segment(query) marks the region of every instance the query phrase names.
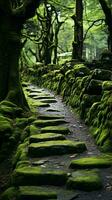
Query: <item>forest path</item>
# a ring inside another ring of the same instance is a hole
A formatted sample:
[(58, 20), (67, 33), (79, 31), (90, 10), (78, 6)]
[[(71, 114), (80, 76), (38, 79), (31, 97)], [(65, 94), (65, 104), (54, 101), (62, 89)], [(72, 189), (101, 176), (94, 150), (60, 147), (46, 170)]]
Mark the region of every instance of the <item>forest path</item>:
[(29, 92), (29, 97), (33, 99), (35, 103), (33, 104), (38, 105), (37, 111), (38, 115), (37, 120), (33, 122), (33, 128), (31, 129), (28, 148), (29, 164), (23, 167), (17, 168), (15, 174), (15, 183), (19, 185), (20, 195), (21, 193), (21, 199), (34, 200), (42, 200), (40, 199), (49, 200), (47, 199), (56, 200), (71, 200), (75, 199), (82, 200), (100, 200), (98, 199), (107, 200), (112, 200), (112, 160), (109, 155), (101, 154), (97, 147), (94, 143), (93, 139), (89, 133), (88, 129), (80, 119), (76, 116), (75, 116), (68, 106), (65, 105), (60, 96), (55, 96), (54, 93), (45, 89), (38, 88), (35, 86), (29, 86), (28, 90)]

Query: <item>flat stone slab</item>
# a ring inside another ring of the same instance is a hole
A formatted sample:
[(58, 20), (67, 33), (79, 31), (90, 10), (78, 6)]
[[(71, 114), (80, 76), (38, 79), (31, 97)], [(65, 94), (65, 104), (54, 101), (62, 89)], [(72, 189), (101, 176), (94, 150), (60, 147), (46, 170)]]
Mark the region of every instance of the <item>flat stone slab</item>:
[(43, 100), (41, 99), (47, 100), (45, 99), (49, 100), (47, 99), (51, 100), (55, 100), (56, 99), (52, 96), (43, 96), (40, 95), (32, 97), (35, 99)]
[(21, 200), (38, 200), (36, 199), (42, 200), (49, 199), (53, 200), (52, 199), (56, 200), (57, 198), (57, 194), (56, 192), (44, 187), (40, 187), (32, 186), (28, 187), (30, 186), (21, 186), (23, 187), (19, 187), (20, 197)]
[(64, 135), (53, 133), (42, 133), (44, 134), (39, 134), (30, 136), (29, 140), (31, 144), (32, 143), (41, 142), (45, 141), (58, 140), (65, 140), (66, 139)]
[(82, 152), (86, 150), (86, 146), (85, 143), (81, 142), (73, 142), (69, 140), (58, 140), (56, 141), (49, 141), (37, 143), (32, 143), (29, 145), (28, 152), (31, 157), (40, 157), (56, 155), (60, 155), (72, 153), (78, 153)]
[(52, 119), (48, 120), (37, 120), (32, 123), (38, 127), (39, 126), (40, 127), (53, 126), (54, 126), (66, 123), (67, 122), (63, 119)]
[(47, 119), (45, 120), (54, 119), (63, 119), (65, 117), (62, 115), (56, 115), (50, 114), (48, 115), (40, 115), (39, 114), (38, 119), (42, 119), (44, 120)]
[(44, 103), (40, 101), (36, 101), (32, 103), (32, 106), (43, 107), (48, 107), (51, 106), (47, 103)]
[(102, 181), (100, 176), (98, 172), (94, 170), (95, 171), (91, 170), (93, 171), (80, 170), (80, 171), (73, 172), (71, 177), (68, 179), (67, 183), (67, 187), (70, 189), (75, 189), (87, 191), (91, 191), (98, 190), (102, 188)]
[(12, 184), (16, 186), (19, 185), (25, 185), (29, 186), (30, 185), (34, 186), (41, 185), (64, 185), (66, 183), (67, 179), (67, 173), (61, 170), (53, 170), (45, 168), (40, 167), (22, 166), (24, 167), (21, 166), (14, 170), (12, 177)]
[(6, 190), (3, 194), (2, 197), (3, 200), (7, 199), (8, 200), (18, 199), (23, 200), (58, 200), (69, 200), (76, 199), (78, 197), (78, 193), (75, 192), (70, 190), (66, 190), (61, 187), (49, 186), (20, 186), (16, 187), (11, 187)]
[(69, 133), (70, 131), (67, 127), (63, 126), (47, 126), (43, 128), (41, 128), (41, 132), (44, 133), (48, 132), (52, 132), (61, 134), (65, 134), (65, 135)]
[(70, 165), (71, 168), (80, 168), (78, 169), (85, 168), (104, 168), (112, 166), (112, 156), (107, 156), (103, 155), (105, 156), (90, 157), (81, 158), (76, 160), (72, 160), (71, 164)]

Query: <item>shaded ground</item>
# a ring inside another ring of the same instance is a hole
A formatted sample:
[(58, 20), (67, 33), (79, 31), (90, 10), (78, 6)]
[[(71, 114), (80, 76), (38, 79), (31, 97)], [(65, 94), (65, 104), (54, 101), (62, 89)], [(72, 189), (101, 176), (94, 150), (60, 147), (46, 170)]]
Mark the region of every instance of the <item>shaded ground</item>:
[[(67, 127), (71, 130), (70, 131), (68, 135), (66, 135), (66, 139), (68, 139), (74, 142), (80, 142), (80, 141), (84, 142), (87, 148), (87, 150), (82, 153), (70, 153), (68, 154), (37, 157), (35, 156), (33, 157), (29, 155), (28, 160), (30, 169), (33, 170), (33, 167), (40, 167), (44, 170), (48, 169), (50, 170), (54, 170), (54, 172), (58, 172), (58, 170), (61, 170), (66, 173), (68, 177), (69, 177), (72, 172), (76, 171), (76, 169), (71, 169), (69, 168), (71, 161), (77, 159), (85, 157), (100, 156), (101, 154), (94, 142), (94, 140), (91, 136), (88, 129), (85, 125), (72, 111), (69, 107), (65, 105), (60, 96), (55, 96), (55, 94), (45, 89), (38, 88), (35, 86), (31, 86), (28, 88), (29, 92), (29, 96), (33, 99), (35, 99), (35, 103), (37, 103), (39, 107), (36, 108), (37, 110), (38, 115), (43, 115), (52, 116), (51, 119), (55, 115), (63, 116), (63, 118), (67, 123), (57, 125), (60, 126), (64, 125), (62, 126)], [(57, 200), (72, 200), (76, 199), (81, 200), (100, 200), (98, 199), (107, 200), (111, 200), (112, 198), (112, 167), (110, 167), (106, 169), (104, 168), (99, 170), (101, 175), (103, 186), (101, 190), (89, 192), (80, 191), (75, 189), (73, 190), (68, 191), (65, 186), (50, 186), (46, 185), (48, 189), (50, 189), (57, 192), (58, 196), (57, 195)], [(1, 175), (0, 173), (2, 187), (4, 187), (4, 183), (8, 180), (11, 168), (7, 161), (2, 164), (1, 166)], [(43, 191), (45, 186), (44, 181), (45, 181), (43, 178)], [(42, 127), (40, 127), (39, 131), (41, 132), (42, 131)], [(5, 169), (5, 166), (8, 166), (8, 169)], [(28, 144), (28, 149), (30, 145), (31, 144)], [(41, 151), (42, 149), (44, 147), (41, 147)], [(32, 187), (32, 182), (30, 186)], [(4, 179), (3, 177), (5, 177), (5, 181)], [(29, 178), (31, 175), (30, 173)], [(51, 104), (50, 102), (51, 99)]]
[[(38, 109), (40, 114), (48, 114), (52, 115), (57, 114), (63, 115), (65, 120), (67, 121), (67, 125), (70, 129), (71, 133), (66, 137), (74, 141), (84, 141), (87, 147), (87, 151), (84, 152), (80, 154), (73, 154), (69, 155), (45, 157), (41, 159), (43, 163), (43, 167), (47, 166), (56, 169), (63, 169), (68, 171), (68, 167), (70, 163), (70, 161), (76, 158), (85, 157), (89, 157), (95, 155), (99, 155), (101, 154), (94, 142), (94, 140), (90, 134), (88, 129), (87, 126), (85, 126), (84, 122), (80, 120), (78, 116), (74, 114), (70, 107), (66, 106), (61, 97), (59, 96), (55, 96), (55, 94), (45, 89), (45, 90), (42, 89), (44, 93), (45, 93), (50, 96), (55, 98), (57, 102), (53, 103), (49, 103), (51, 107), (41, 107)], [(112, 168), (107, 168), (109, 169), (100, 169), (103, 183), (103, 189), (98, 191), (89, 192), (77, 191), (78, 193), (77, 199), (80, 200), (100, 200), (98, 199), (107, 200), (111, 200), (112, 198)], [(74, 198), (70, 198), (72, 199), (67, 199), (69, 200), (76, 199)], [(35, 89), (33, 86), (30, 88)], [(66, 197), (62, 198), (66, 200)]]

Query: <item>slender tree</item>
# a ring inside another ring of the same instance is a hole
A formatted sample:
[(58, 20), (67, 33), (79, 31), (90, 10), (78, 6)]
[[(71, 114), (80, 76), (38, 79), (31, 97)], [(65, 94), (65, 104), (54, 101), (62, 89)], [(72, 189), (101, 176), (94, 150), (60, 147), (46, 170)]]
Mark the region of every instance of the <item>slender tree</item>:
[(83, 0), (76, 0), (76, 14), (73, 15), (72, 18), (74, 21), (74, 40), (72, 46), (73, 44), (72, 58), (75, 59), (80, 59), (78, 60), (82, 59), (83, 45)]
[(24, 45), (24, 41), (22, 44), (21, 39), (21, 31), (26, 20), (32, 17), (35, 13), (36, 8), (39, 6), (40, 0), (0, 0), (0, 101), (7, 99), (15, 103), (23, 108), (24, 108), (28, 109), (28, 105), (26, 100), (20, 83), (19, 74), (19, 59), (22, 48)]

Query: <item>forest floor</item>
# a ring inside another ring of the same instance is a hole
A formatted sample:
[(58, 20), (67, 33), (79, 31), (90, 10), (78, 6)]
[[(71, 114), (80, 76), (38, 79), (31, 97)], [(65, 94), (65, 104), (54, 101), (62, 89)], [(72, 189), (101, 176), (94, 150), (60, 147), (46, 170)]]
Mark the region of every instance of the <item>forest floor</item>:
[[(98, 148), (95, 144), (93, 139), (87, 127), (71, 109), (71, 108), (66, 105), (65, 104), (60, 96), (57, 96), (52, 92), (42, 88), (42, 89), (35, 86), (29, 86), (25, 89), (27, 89), (29, 97), (35, 102), (35, 106), (38, 105), (36, 111), (38, 116), (37, 120), (33, 123), (38, 129), (37, 133), (30, 133), (28, 148), (28, 164), (26, 161), (26, 166), (21, 166), (17, 168), (15, 174), (15, 178), (16, 184), (19, 184), (19, 188), (21, 199), (26, 199), (31, 200), (36, 199), (41, 200), (39, 199), (49, 200), (47, 199), (56, 200), (72, 200), (76, 199), (81, 200), (100, 200), (98, 199), (107, 200), (112, 200), (112, 163), (110, 155), (102, 154)], [(43, 195), (42, 191), (45, 192)], [(46, 190), (48, 192), (46, 195)], [(21, 178), (17, 178), (20, 176)]]

